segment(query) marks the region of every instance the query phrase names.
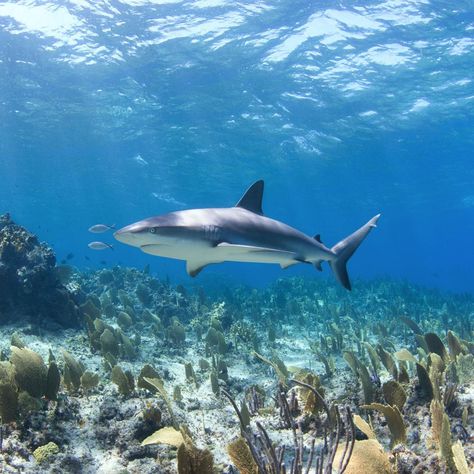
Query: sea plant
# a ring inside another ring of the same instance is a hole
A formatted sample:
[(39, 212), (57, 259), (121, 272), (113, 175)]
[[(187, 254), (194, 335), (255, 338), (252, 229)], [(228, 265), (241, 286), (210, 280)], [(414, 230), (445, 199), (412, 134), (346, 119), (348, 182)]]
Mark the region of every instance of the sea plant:
[(432, 382), (426, 369), (422, 364), (416, 363), (416, 367), (418, 378), (419, 386), (423, 393), (424, 398), (429, 402), (433, 399), (434, 393)]
[(376, 351), (370, 343), (365, 341), (363, 345), (367, 351), (369, 358), (370, 361), (372, 366), (373, 374), (376, 375), (378, 374), (380, 367), (380, 359)]
[(99, 375), (88, 371), (86, 371), (81, 375), (80, 382), (81, 386), (83, 390), (87, 393), (94, 389), (98, 385), (99, 381)]
[(19, 388), (26, 391), (33, 397), (38, 398), (44, 395), (46, 388), (48, 370), (41, 356), (35, 352), (29, 349), (12, 346), (10, 359), (15, 368), (15, 380)]
[(313, 350), (314, 353), (317, 359), (324, 365), (325, 369), (325, 374), (326, 378), (330, 379), (334, 374), (335, 369), (335, 365), (334, 358), (330, 355), (326, 356), (325, 354), (320, 351), (316, 350)]
[(187, 381), (195, 384), (197, 388), (198, 384), (195, 372), (191, 362), (187, 362), (184, 364), (185, 372), (185, 376)]
[[(380, 443), (375, 439), (369, 439), (365, 440), (359, 440), (355, 441), (351, 456), (345, 470), (345, 474), (360, 474), (364, 473), (383, 474), (395, 474), (396, 470), (390, 462), (388, 454), (384, 450)], [(340, 465), (341, 459), (343, 452), (342, 446), (340, 446), (336, 453), (333, 465)]]
[(46, 386), (45, 393), (45, 397), (49, 400), (57, 401), (57, 396), (59, 391), (61, 379), (61, 375), (58, 367), (55, 360), (51, 360), (48, 367)]
[(464, 384), (471, 383), (474, 379), (474, 354), (460, 354), (456, 359), (454, 366), (455, 373), (456, 379), (460, 384)]
[(405, 444), (407, 439), (406, 434), (406, 428), (403, 419), (399, 410), (397, 406), (393, 406), (385, 405), (378, 403), (374, 403), (367, 405), (361, 405), (361, 408), (367, 409), (376, 410), (384, 414), (391, 434), (391, 445), (392, 447), (400, 443)]
[(363, 418), (356, 414), (353, 415), (353, 420), (356, 427), (369, 439), (377, 439), (375, 433), (370, 425)]
[(365, 403), (369, 404), (373, 402), (375, 395), (374, 385), (373, 384), (368, 371), (365, 365), (361, 363), (355, 354), (351, 351), (344, 351), (343, 356), (349, 366), (355, 375), (359, 377), (361, 381), (363, 389)]
[(175, 316), (172, 320), (171, 325), (167, 329), (167, 337), (173, 344), (177, 346), (181, 346), (185, 343), (186, 335), (184, 326), (180, 322)]
[(145, 365), (142, 369), (138, 378), (137, 385), (138, 387), (147, 389), (153, 393), (157, 393), (161, 396), (165, 403), (167, 407), (171, 417), (174, 427), (177, 428), (177, 425), (171, 401), (167, 392), (164, 386), (164, 382), (163, 381), (157, 372), (153, 367), (149, 365)]
[(228, 351), (228, 346), (225, 340), (224, 334), (219, 330), (211, 326), (208, 331), (205, 338), (206, 346), (206, 354), (211, 356), (214, 352), (218, 352), (220, 354), (224, 354)]
[(101, 352), (103, 354), (109, 353), (116, 357), (120, 354), (118, 337), (117, 339), (112, 329), (105, 328), (99, 338), (100, 342)]
[(396, 406), (400, 412), (401, 412), (405, 404), (407, 396), (403, 386), (399, 383), (393, 380), (383, 383), (382, 389), (386, 402), (391, 406)]
[(184, 439), (181, 431), (176, 429), (172, 427), (165, 427), (156, 431), (151, 435), (146, 438), (142, 441), (141, 445), (144, 446), (155, 444), (165, 444), (173, 446), (177, 448), (184, 443)]
[(447, 413), (443, 413), (441, 428), (440, 441), (439, 439), (440, 447), (440, 453), (446, 464), (451, 471), (456, 472), (456, 466), (454, 460), (452, 449), (452, 445), (451, 432), (449, 420)]
[(216, 372), (218, 379), (220, 379), (224, 381), (224, 382), (228, 382), (228, 368), (226, 363), (223, 358), (215, 354), (212, 358), (212, 369)]
[(0, 417), (3, 423), (8, 423), (13, 421), (16, 419), (18, 406), (18, 388), (15, 381), (15, 376), (14, 367), (10, 362), (4, 361), (0, 361)]
[(81, 384), (81, 377), (85, 370), (84, 365), (76, 360), (68, 351), (64, 350), (62, 353), (64, 361), (64, 383), (69, 392), (74, 392), (78, 390)]
[(439, 449), (441, 440), (442, 424), (444, 411), (441, 403), (439, 400), (433, 399), (430, 404), (431, 426), (431, 434), (429, 439), (433, 444), (436, 449)]
[[(297, 474), (308, 473), (314, 467), (316, 474), (335, 472), (332, 467), (339, 466), (335, 471), (340, 474), (346, 470), (350, 461), (355, 441), (355, 429), (352, 419), (352, 415), (349, 409), (346, 410), (345, 423), (342, 422), (337, 405), (334, 409), (334, 423), (330, 427), (326, 419), (326, 425), (330, 430), (330, 437), (325, 436), (323, 449), (320, 455), (316, 455), (316, 447), (314, 439), (309, 449), (305, 449), (301, 429), (292, 418), (290, 424), (293, 431), (293, 449), (294, 455), (289, 464), (290, 468), (287, 472), (284, 462), (285, 446), (276, 446), (272, 443), (266, 430), (260, 422), (256, 421), (257, 432), (255, 433), (246, 425), (234, 400), (228, 392), (222, 391), (233, 407), (240, 421), (242, 437), (247, 445), (248, 451), (243, 448), (241, 441), (236, 441), (238, 449), (232, 449), (233, 455), (238, 456), (237, 461), (238, 465), (245, 466), (245, 472), (263, 474), (282, 474), (286, 473)], [(338, 447), (342, 446), (338, 463), (334, 465), (334, 461)], [(345, 441), (340, 445), (343, 429), (346, 437)], [(250, 453), (257, 468), (249, 461), (248, 452)], [(329, 409), (327, 411), (329, 417)]]
[(447, 333), (447, 340), (451, 359), (455, 361), (458, 356), (462, 354), (467, 354), (467, 348), (463, 345), (459, 339), (450, 329)]
[(434, 333), (425, 333), (424, 337), (426, 344), (430, 352), (435, 353), (445, 362), (449, 359), (448, 354), (444, 345), (440, 338)]
[(287, 385), (287, 379), (289, 376), (288, 370), (283, 362), (276, 355), (276, 353), (273, 354), (273, 360), (270, 360), (258, 353), (254, 351), (252, 355), (261, 361), (273, 368), (277, 376), (280, 383), (285, 386)]
[(181, 402), (183, 399), (181, 387), (180, 385), (176, 385), (173, 389), (173, 401), (177, 402)]
[(415, 335), (420, 335), (420, 337), (423, 333), (422, 329), (421, 329), (417, 323), (408, 317), (404, 316), (400, 316), (400, 320), (412, 330)]
[(217, 374), (215, 370), (212, 370), (210, 374), (210, 380), (212, 392), (215, 394), (213, 395), (219, 396), (220, 392), (219, 384)]
[(26, 347), (25, 343), (23, 342), (19, 333), (15, 331), (12, 335), (11, 338), (11, 346), (14, 346), (21, 349)]
[(241, 474), (258, 474), (258, 467), (255, 461), (249, 448), (247, 443), (243, 437), (239, 437), (227, 446), (227, 451), (232, 462), (236, 466), (238, 470)]
[(379, 343), (376, 348), (376, 351), (380, 359), (390, 375), (392, 376), (394, 380), (398, 380), (398, 369), (396, 363), (391, 354), (384, 349)]
[(117, 322), (121, 329), (125, 330), (129, 328), (133, 325), (133, 320), (130, 316), (129, 314), (124, 311), (120, 311), (117, 316), (116, 318)]
[(316, 397), (315, 393), (308, 386), (314, 387), (323, 399), (324, 397), (324, 389), (321, 384), (320, 378), (315, 374), (309, 371), (303, 370), (296, 374), (294, 378), (297, 382), (303, 382), (307, 385), (305, 386), (300, 385), (299, 397), (303, 402), (303, 409), (305, 413), (316, 414), (325, 408), (320, 398)]
[(200, 449), (195, 446), (189, 431), (186, 427), (181, 426), (180, 429), (183, 439), (183, 443), (178, 448), (177, 454), (178, 474), (214, 474), (214, 461), (212, 453), (207, 449)]
[(112, 370), (111, 375), (111, 379), (117, 386), (119, 391), (122, 395), (126, 396), (130, 395), (133, 391), (135, 387), (135, 383), (133, 375), (130, 371), (123, 371), (120, 366), (116, 365)]

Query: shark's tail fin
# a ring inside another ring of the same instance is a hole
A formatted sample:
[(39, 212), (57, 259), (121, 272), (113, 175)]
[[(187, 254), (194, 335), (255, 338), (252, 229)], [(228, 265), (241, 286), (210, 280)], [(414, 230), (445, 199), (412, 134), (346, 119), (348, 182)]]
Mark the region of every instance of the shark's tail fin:
[(336, 255), (336, 259), (329, 262), (332, 269), (337, 279), (346, 289), (351, 290), (351, 285), (347, 271), (346, 265), (348, 261), (353, 254), (368, 234), (372, 228), (376, 227), (376, 224), (381, 214), (378, 214), (353, 233), (338, 243), (331, 249)]

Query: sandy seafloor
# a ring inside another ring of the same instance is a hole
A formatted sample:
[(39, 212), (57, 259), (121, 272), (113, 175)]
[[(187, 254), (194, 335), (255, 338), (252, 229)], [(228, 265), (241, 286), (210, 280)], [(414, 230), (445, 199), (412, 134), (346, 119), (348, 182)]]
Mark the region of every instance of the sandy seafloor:
[[(122, 331), (131, 338), (138, 332), (141, 338), (135, 360), (118, 357), (118, 365), (137, 377), (144, 364), (152, 364), (163, 379), (170, 399), (177, 384), (181, 387), (182, 401), (171, 401), (177, 422), (188, 427), (197, 448), (208, 448), (214, 456), (215, 472), (236, 473), (227, 452), (227, 445), (240, 435), (239, 421), (228, 399), (213, 394), (208, 371), (199, 370), (199, 359), (212, 360), (206, 352), (205, 336), (213, 318), (228, 319), (227, 326), (244, 321), (255, 330), (259, 353), (270, 359), (276, 354), (294, 374), (297, 368), (309, 369), (320, 376), (325, 399), (329, 403), (336, 402), (367, 418), (368, 411), (359, 407), (364, 403), (362, 386), (342, 356), (343, 349), (357, 352), (356, 327), (362, 327), (365, 340), (375, 346), (384, 340), (389, 353), (406, 347), (421, 360), (411, 331), (398, 321), (393, 308), (395, 299), (402, 308), (407, 285), (384, 281), (357, 283), (353, 294), (340, 293), (331, 282), (307, 283), (300, 279), (281, 280), (275, 287), (261, 290), (238, 288), (229, 296), (215, 295), (200, 306), (189, 302), (198, 297), (192, 292), (187, 293), (187, 320), (181, 321), (187, 333), (185, 341), (181, 346), (166, 337), (166, 330), (155, 332), (139, 316), (145, 307), (130, 290), (141, 278), (147, 285), (153, 278), (135, 270), (125, 286), (131, 295), (134, 324)], [(49, 350), (53, 353), (62, 372), (64, 363), (61, 354), (64, 348), (89, 371), (100, 375), (99, 385), (88, 393), (80, 389), (72, 394), (61, 384), (58, 402), (42, 400), (42, 407), (2, 427), (1, 471), (8, 473), (177, 473), (176, 448), (164, 444), (141, 446), (141, 441), (155, 430), (173, 424), (169, 412), (161, 396), (139, 387), (127, 395), (120, 394), (104, 364), (103, 354), (91, 347), (85, 327), (62, 329), (56, 324), (28, 322), (18, 318), (0, 327), (0, 349), (4, 360), (9, 358), (12, 333), (16, 333), (27, 347), (41, 355), (47, 364)], [(438, 450), (430, 447), (431, 423), (429, 404), (420, 397), (416, 372), (412, 365), (408, 370), (410, 381), (404, 384), (407, 400), (401, 413), (407, 430), (407, 442), (400, 446), (390, 447), (390, 433), (383, 415), (372, 413), (372, 426), (396, 473), (450, 472)], [(254, 358), (251, 345), (236, 342), (230, 329), (223, 329), (229, 349), (221, 356), (227, 362), (229, 379), (220, 383), (240, 402), (246, 389), (256, 384), (266, 392), (265, 410), (251, 417), (251, 428), (258, 420), (265, 427), (274, 443), (288, 445), (287, 456), (293, 455), (292, 431), (284, 428), (274, 401), (277, 385), (275, 370)], [(424, 307), (425, 315), (416, 318), (425, 331), (437, 332), (444, 340), (443, 325), (469, 334), (474, 308), (470, 297), (443, 294), (428, 289), (426, 295), (417, 295), (424, 290), (414, 287), (406, 295), (406, 309)], [(474, 466), (473, 428), (474, 370), (472, 366), (471, 378), (457, 385), (454, 404), (448, 411), (453, 441), (461, 440), (469, 470)], [(309, 342), (334, 337), (329, 327), (336, 320), (342, 337), (342, 348), (325, 354), (333, 359), (335, 367), (332, 375), (326, 378), (324, 365), (309, 348)], [(93, 288), (94, 298), (103, 297), (120, 278), (110, 285), (99, 285), (101, 271), (71, 277), (75, 288), (82, 285), (86, 294)], [(305, 425), (303, 440), (308, 447), (315, 432), (317, 445), (321, 445), (320, 416), (300, 412), (295, 417)], [(32, 455), (34, 449), (51, 441), (58, 445), (60, 452), (39, 464)], [(143, 419), (143, 410), (151, 405), (161, 408), (161, 419), (152, 430)], [(114, 316), (101, 315), (102, 322), (118, 329), (116, 314), (128, 308), (117, 299)], [(197, 385), (186, 380), (184, 365), (191, 361), (196, 373)], [(446, 300), (454, 315), (458, 311), (469, 312), (461, 324), (454, 316), (446, 317)], [(380, 364), (380, 385), (391, 379), (387, 370)], [(184, 293), (167, 283), (165, 297)], [(228, 315), (222, 309), (232, 304), (241, 309)], [(275, 305), (281, 304), (282, 293), (287, 297), (284, 309), (278, 312)], [(268, 329), (275, 327), (276, 341), (269, 342)], [(377, 401), (384, 403), (383, 395), (373, 382)], [(194, 330), (198, 320), (204, 329), (199, 337)], [(395, 334), (380, 335), (381, 325)], [(161, 317), (164, 327), (173, 319)], [(393, 292), (393, 302), (386, 298), (386, 293)], [(463, 411), (468, 415), (461, 429)], [(149, 306), (156, 306), (156, 296)], [(366, 354), (363, 363), (369, 364)], [(365, 438), (359, 431), (358, 439)]]
[[(137, 460), (128, 460), (140, 443), (136, 439), (128, 440), (130, 444), (124, 446), (125, 438), (117, 448), (105, 449), (97, 442), (97, 425), (109, 432), (108, 436), (122, 439), (140, 417), (145, 403), (156, 400), (166, 415), (166, 409), (160, 397), (140, 388), (131, 396), (119, 395), (116, 385), (110, 382), (110, 374), (104, 369), (101, 354), (92, 354), (84, 340), (86, 335), (75, 330), (65, 330), (60, 333), (44, 331), (41, 336), (23, 334), (20, 325), (8, 325), (0, 329), (0, 348), (10, 347), (11, 334), (18, 332), (26, 346), (38, 353), (47, 361), (50, 348), (59, 353), (61, 349), (66, 349), (90, 371), (99, 373), (103, 382), (87, 396), (64, 395), (77, 406), (72, 419), (64, 422), (62, 428), (66, 433), (62, 441), (68, 441), (64, 451), (71, 457), (81, 461), (78, 472), (110, 474), (120, 472), (140, 473), (145, 472), (176, 472), (175, 448), (155, 449), (148, 447), (149, 455)], [(212, 392), (209, 378), (196, 369), (198, 378), (202, 379), (198, 387), (187, 382), (183, 364), (188, 361), (198, 361), (202, 356), (202, 344), (199, 352), (196, 348), (196, 341), (187, 341), (186, 346), (174, 356), (160, 355), (155, 338), (142, 335), (139, 359), (120, 363), (121, 367), (137, 375), (145, 363), (152, 362), (157, 371), (167, 374), (165, 381), (171, 395), (173, 386), (180, 385), (182, 389), (183, 401), (174, 405), (175, 414), (186, 423), (199, 447), (207, 447), (212, 450), (216, 464), (224, 470), (229, 463), (226, 447), (239, 433), (239, 421), (230, 404), (222, 397), (216, 397)], [(258, 384), (270, 390), (275, 387), (275, 376), (264, 365), (257, 370), (254, 363), (251, 368), (241, 356), (235, 355), (229, 365), (229, 377), (235, 387)], [(306, 367), (311, 363), (315, 369), (323, 370), (322, 364), (309, 360), (305, 341), (297, 341), (289, 338), (278, 342), (279, 354), (285, 354), (284, 360), (288, 365)], [(18, 454), (13, 456), (4, 472), (50, 472), (51, 466), (39, 466), (31, 455), (28, 460)], [(273, 416), (257, 417), (252, 418), (264, 422), (266, 426), (279, 426), (278, 410)], [(4, 438), (3, 449), (22, 444), (14, 431), (12, 437)], [(292, 443), (290, 430), (280, 430), (276, 439)], [(116, 411), (116, 419), (99, 421), (104, 410)], [(346, 380), (351, 377), (341, 362)], [(54, 409), (55, 402), (51, 402), (50, 410)], [(69, 472), (64, 465), (65, 472)]]
[[(23, 442), (18, 430), (5, 428), (0, 462), (6, 452), (13, 452), (8, 458), (8, 464), (2, 467), (2, 472), (45, 473), (49, 472), (116, 473), (177, 472), (175, 448), (162, 445), (141, 448), (139, 440), (133, 434), (140, 422), (143, 408), (146, 402), (156, 402), (162, 409), (166, 421), (166, 409), (160, 397), (138, 388), (131, 396), (120, 395), (103, 366), (101, 355), (92, 353), (86, 343), (84, 332), (70, 329), (59, 332), (41, 331), (41, 335), (29, 334), (31, 327), (24, 328), (21, 324), (2, 326), (0, 333), (0, 348), (9, 348), (11, 333), (18, 332), (27, 347), (39, 353), (47, 361), (49, 348), (58, 353), (64, 347), (91, 371), (100, 374), (101, 380), (99, 386), (87, 395), (62, 394), (67, 400), (65, 411), (71, 411), (67, 419), (58, 423), (57, 434), (48, 420), (57, 404), (51, 401), (36, 429), (33, 421), (25, 438), (38, 438), (36, 443), (59, 437), (60, 455), (57, 464), (54, 458), (40, 466), (31, 455), (28, 442)], [(222, 397), (214, 397), (208, 377), (196, 370), (200, 382), (198, 388), (186, 381), (183, 364), (187, 361), (197, 361), (202, 355), (202, 345), (189, 336), (185, 346), (175, 354), (163, 355), (156, 346), (156, 339), (143, 334), (139, 357), (136, 361), (120, 362), (122, 367), (137, 375), (144, 364), (151, 362), (160, 373), (166, 374), (165, 381), (171, 395), (173, 386), (179, 384), (182, 389), (183, 401), (174, 404), (175, 415), (188, 426), (198, 447), (208, 447), (213, 453), (217, 472), (232, 472), (226, 447), (239, 433), (238, 419), (229, 403)], [(275, 377), (271, 369), (240, 354), (232, 354), (228, 359), (230, 384), (235, 388), (258, 384), (270, 392), (275, 390)], [(277, 339), (276, 348), (286, 366), (310, 368), (317, 373), (324, 374), (324, 366), (308, 353), (307, 340), (298, 337), (298, 331), (286, 326), (287, 337)], [(335, 376), (323, 384), (329, 399), (337, 399), (349, 393), (356, 398), (361, 391), (360, 385), (356, 385), (352, 374), (342, 358), (337, 358)], [(272, 440), (292, 446), (291, 430), (281, 428), (277, 408), (272, 415), (252, 417), (252, 422), (259, 420), (271, 432)], [(419, 431), (421, 447), (429, 431), (428, 407), (420, 413), (417, 425), (410, 428)], [(474, 383), (469, 383), (458, 393), (459, 404), (472, 407), (474, 398)], [(379, 440), (388, 447), (389, 441), (387, 427), (378, 430)], [(466, 457), (472, 461), (474, 457), (472, 442), (465, 444)], [(446, 472), (442, 466), (432, 470), (428, 468), (419, 472)], [(472, 434), (472, 416), (471, 412), (469, 429)], [(386, 373), (381, 382), (390, 379)]]

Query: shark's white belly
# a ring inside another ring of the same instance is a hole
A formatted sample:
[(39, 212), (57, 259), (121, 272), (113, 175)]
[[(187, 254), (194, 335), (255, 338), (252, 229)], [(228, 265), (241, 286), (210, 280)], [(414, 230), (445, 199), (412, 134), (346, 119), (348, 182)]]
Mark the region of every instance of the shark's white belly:
[(183, 260), (187, 261), (187, 270), (191, 275), (196, 274), (205, 266), (212, 263), (219, 263), (227, 261), (254, 263), (263, 263), (278, 264), (283, 267), (302, 262), (295, 253), (281, 250), (245, 245), (238, 245), (223, 243), (216, 246), (209, 245), (208, 243), (192, 243), (186, 240), (179, 241), (175, 240), (172, 245), (168, 244), (146, 245), (141, 247), (142, 251), (152, 255)]

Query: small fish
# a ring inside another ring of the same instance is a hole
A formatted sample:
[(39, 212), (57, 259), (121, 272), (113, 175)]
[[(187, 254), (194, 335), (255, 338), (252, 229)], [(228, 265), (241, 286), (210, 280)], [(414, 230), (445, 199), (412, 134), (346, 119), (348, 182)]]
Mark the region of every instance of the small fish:
[(72, 260), (70, 259), (74, 258), (74, 254), (71, 252), (67, 254), (66, 259), (68, 260)]
[(111, 225), (103, 224), (96, 224), (98, 225), (94, 225), (89, 228), (88, 231), (92, 233), (102, 233), (115, 229), (115, 224)]
[(109, 244), (103, 242), (97, 241), (93, 241), (95, 242), (90, 242), (88, 245), (89, 248), (95, 250), (104, 250), (109, 248), (109, 249), (113, 250), (113, 246)]
[(149, 163), (139, 154), (138, 154), (134, 156), (133, 159), (137, 164), (143, 167), (146, 166), (148, 166)]

